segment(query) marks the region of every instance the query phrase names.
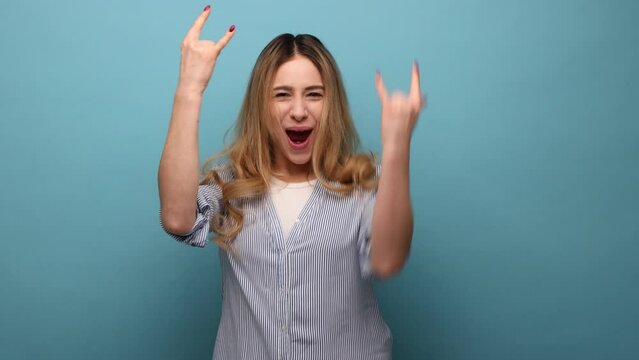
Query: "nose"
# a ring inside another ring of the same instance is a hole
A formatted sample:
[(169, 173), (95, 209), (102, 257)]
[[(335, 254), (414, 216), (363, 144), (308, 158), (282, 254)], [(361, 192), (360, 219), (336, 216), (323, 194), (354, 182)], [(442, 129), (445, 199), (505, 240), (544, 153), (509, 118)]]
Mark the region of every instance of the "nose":
[(299, 122), (305, 120), (308, 116), (308, 112), (307, 110), (305, 101), (301, 98), (296, 98), (298, 99), (294, 99), (291, 108), (290, 115), (292, 119)]

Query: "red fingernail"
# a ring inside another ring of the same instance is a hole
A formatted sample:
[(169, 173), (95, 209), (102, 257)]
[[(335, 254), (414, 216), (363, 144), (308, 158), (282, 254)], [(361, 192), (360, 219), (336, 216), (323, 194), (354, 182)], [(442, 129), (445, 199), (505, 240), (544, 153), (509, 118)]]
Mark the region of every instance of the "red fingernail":
[(206, 5), (204, 9), (203, 8), (203, 12), (204, 12), (210, 9), (210, 5)]
[(231, 25), (229, 29), (229, 32), (233, 32), (235, 29), (235, 25)]

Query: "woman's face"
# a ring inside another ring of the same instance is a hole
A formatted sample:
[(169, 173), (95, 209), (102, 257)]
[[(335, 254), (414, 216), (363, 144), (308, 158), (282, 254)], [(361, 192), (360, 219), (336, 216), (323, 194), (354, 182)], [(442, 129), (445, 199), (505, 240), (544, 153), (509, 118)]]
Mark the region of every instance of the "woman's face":
[(271, 104), (273, 124), (271, 130), (274, 140), (275, 170), (282, 173), (288, 181), (302, 181), (306, 179), (311, 165), (310, 161), (318, 122), (321, 116), (324, 100), (325, 91), (320, 73), (313, 63), (307, 58), (296, 54), (292, 59), (282, 64), (276, 72), (271, 93)]

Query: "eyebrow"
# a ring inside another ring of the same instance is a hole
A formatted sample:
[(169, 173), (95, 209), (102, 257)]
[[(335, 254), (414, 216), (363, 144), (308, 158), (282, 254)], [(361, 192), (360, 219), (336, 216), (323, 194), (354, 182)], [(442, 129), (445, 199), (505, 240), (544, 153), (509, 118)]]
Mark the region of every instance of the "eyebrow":
[[(284, 85), (280, 85), (282, 86), (277, 86), (273, 88), (273, 91), (282, 90), (289, 91), (293, 91), (293, 87)], [(316, 90), (324, 90), (324, 86), (322, 85), (313, 85), (309, 86), (304, 89), (305, 91)]]

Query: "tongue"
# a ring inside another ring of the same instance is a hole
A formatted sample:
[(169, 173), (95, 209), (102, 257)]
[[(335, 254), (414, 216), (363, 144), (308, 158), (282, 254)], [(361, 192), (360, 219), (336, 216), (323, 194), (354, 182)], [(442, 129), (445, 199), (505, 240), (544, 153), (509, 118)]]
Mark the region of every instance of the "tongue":
[(291, 140), (295, 143), (304, 143), (310, 134), (310, 131), (293, 131), (289, 130), (288, 132), (287, 130), (287, 134)]

